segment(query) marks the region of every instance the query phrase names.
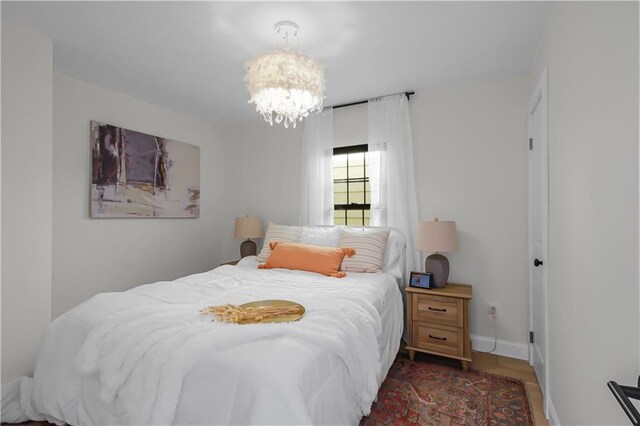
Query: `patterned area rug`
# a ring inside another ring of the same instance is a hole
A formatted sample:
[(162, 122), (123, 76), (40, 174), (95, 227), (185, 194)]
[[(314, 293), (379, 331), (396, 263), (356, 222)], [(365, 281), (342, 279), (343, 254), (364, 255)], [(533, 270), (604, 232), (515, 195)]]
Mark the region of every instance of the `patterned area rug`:
[(370, 415), (362, 419), (360, 426), (369, 425), (534, 425), (524, 383), (520, 380), (477, 371), (464, 372), (458, 367), (453, 367), (428, 361), (411, 361), (405, 356), (399, 354), (378, 394), (378, 400), (374, 404)]

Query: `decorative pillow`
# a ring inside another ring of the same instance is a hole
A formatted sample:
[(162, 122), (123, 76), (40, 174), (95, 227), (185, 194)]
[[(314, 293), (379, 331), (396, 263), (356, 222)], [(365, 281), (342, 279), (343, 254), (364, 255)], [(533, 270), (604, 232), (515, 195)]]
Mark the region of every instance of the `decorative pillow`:
[(314, 272), (325, 275), (339, 278), (343, 277), (347, 274), (338, 270), (342, 261), (345, 256), (353, 256), (355, 252), (350, 248), (333, 248), (293, 243), (271, 242), (269, 245), (272, 251), (266, 263), (257, 265), (259, 269), (264, 269), (281, 268)]
[(355, 272), (382, 272), (382, 269), (386, 245), (390, 232), (389, 230), (354, 231), (343, 229), (338, 246), (353, 248), (356, 252), (354, 256), (348, 258), (344, 258), (340, 269), (344, 271)]
[(301, 227), (297, 226), (292, 226), (280, 225), (270, 222), (264, 240), (263, 247), (257, 257), (258, 262), (265, 262), (271, 253), (270, 243), (275, 241), (276, 242), (297, 243), (299, 240), (301, 232)]
[(328, 247), (337, 247), (340, 237), (340, 228), (334, 227), (325, 227), (303, 226), (301, 233), (299, 243), (304, 244)]

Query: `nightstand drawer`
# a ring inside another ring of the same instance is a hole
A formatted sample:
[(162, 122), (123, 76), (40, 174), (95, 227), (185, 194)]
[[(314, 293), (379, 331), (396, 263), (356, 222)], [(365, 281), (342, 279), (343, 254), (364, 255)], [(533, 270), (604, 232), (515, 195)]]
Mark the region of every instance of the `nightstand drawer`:
[(413, 316), (414, 320), (419, 320), (433, 322), (438, 324), (449, 325), (456, 327), (463, 327), (463, 300), (455, 298), (421, 294), (413, 294)]
[(463, 356), (464, 330), (460, 328), (440, 325), (429, 323), (415, 322), (413, 330), (413, 339), (414, 344), (417, 348), (448, 355), (459, 356)]

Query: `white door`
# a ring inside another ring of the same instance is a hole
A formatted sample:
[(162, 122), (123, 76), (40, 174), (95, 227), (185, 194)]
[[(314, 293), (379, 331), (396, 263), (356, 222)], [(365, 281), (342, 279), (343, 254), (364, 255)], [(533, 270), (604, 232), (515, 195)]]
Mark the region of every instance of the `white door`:
[(547, 254), (548, 250), (548, 130), (547, 117), (548, 104), (547, 83), (547, 71), (545, 68), (528, 104), (528, 138), (529, 214), (529, 260), (530, 324), (530, 362), (534, 369), (543, 394), (544, 410), (547, 419), (548, 357), (547, 338), (548, 334), (547, 313), (547, 273), (549, 261)]

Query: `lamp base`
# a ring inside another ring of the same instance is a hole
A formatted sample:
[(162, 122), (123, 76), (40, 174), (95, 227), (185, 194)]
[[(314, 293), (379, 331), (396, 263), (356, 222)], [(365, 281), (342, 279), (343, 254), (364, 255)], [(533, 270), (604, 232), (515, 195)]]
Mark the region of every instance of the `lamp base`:
[(256, 255), (257, 253), (257, 244), (249, 239), (248, 239), (244, 241), (243, 241), (240, 247), (240, 250), (241, 258), (243, 258), (247, 256)]
[(442, 288), (446, 286), (449, 274), (449, 263), (448, 259), (444, 256), (440, 254), (432, 254), (426, 258), (425, 263), (425, 272), (428, 272), (432, 274), (431, 281), (432, 287), (438, 288)]

